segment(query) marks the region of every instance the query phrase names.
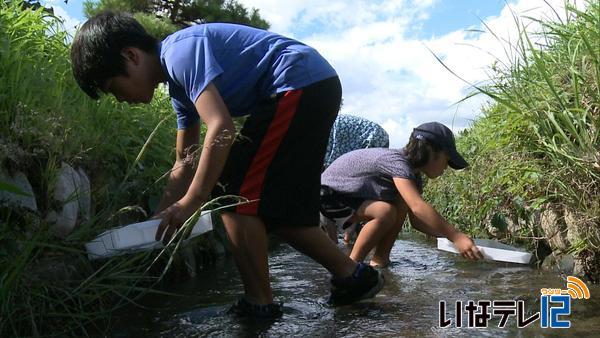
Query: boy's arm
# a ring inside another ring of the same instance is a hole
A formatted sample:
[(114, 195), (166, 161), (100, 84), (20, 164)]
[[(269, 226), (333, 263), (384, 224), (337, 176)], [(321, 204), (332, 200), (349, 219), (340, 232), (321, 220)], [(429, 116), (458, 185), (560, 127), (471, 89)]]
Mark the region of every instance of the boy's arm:
[(194, 176), (194, 159), (198, 149), (200, 129), (200, 123), (197, 123), (192, 126), (177, 131), (176, 150), (176, 160), (170, 172), (168, 182), (155, 213), (159, 213), (183, 197), (187, 191)]
[(393, 178), (395, 185), (401, 196), (414, 216), (427, 226), (427, 229), (434, 233), (440, 234), (447, 238), (454, 243), (456, 247), (463, 256), (472, 259), (482, 258), (482, 256), (472, 240), (466, 235), (455, 228), (441, 217), (437, 211), (422, 199), (415, 185), (411, 180), (402, 178)]
[(195, 104), (196, 109), (207, 128), (198, 165), (188, 189), (184, 196), (160, 214), (162, 221), (158, 228), (156, 235), (158, 241), (165, 232), (163, 242), (167, 242), (174, 232), (198, 209), (206, 202), (223, 169), (235, 136), (235, 127), (228, 110), (217, 88), (211, 82), (198, 98)]

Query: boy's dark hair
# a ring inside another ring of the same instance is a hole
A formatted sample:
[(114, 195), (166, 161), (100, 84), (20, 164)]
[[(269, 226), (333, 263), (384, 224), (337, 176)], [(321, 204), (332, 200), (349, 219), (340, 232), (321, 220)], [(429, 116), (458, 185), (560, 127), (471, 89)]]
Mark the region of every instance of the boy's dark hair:
[(93, 99), (99, 99), (99, 91), (103, 91), (105, 82), (113, 76), (126, 75), (125, 60), (121, 54), (124, 47), (136, 47), (148, 53), (157, 53), (157, 40), (146, 32), (144, 28), (130, 14), (106, 11), (94, 16), (85, 23), (77, 33), (71, 46), (71, 57), (73, 74), (80, 88)]
[(410, 136), (408, 144), (404, 147), (404, 152), (412, 168), (418, 168), (422, 167), (428, 163), (430, 156), (443, 150), (441, 147), (435, 143), (423, 138), (416, 138), (414, 133)]

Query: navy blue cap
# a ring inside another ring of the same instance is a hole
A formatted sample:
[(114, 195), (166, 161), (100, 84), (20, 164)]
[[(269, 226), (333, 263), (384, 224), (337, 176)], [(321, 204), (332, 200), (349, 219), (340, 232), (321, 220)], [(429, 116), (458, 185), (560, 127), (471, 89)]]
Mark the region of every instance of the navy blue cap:
[(463, 157), (457, 152), (453, 133), (449, 128), (442, 124), (437, 122), (429, 122), (420, 125), (413, 129), (412, 137), (419, 139), (425, 139), (434, 143), (449, 154), (449, 166), (454, 169), (464, 169), (469, 165)]

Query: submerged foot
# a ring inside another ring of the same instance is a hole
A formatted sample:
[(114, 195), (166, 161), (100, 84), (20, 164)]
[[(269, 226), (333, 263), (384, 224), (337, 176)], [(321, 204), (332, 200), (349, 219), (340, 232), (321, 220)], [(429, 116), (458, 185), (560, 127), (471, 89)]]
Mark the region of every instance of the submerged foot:
[(342, 278), (332, 278), (331, 283), (331, 294), (329, 299), (329, 303), (334, 306), (339, 305), (345, 305), (364, 299), (374, 297), (382, 288), (384, 283), (384, 279), (383, 275), (372, 267), (364, 263), (359, 263), (352, 275)]
[(249, 317), (259, 319), (276, 319), (281, 317), (283, 313), (282, 310), (283, 306), (281, 303), (261, 304), (254, 304), (249, 302), (242, 296), (227, 312), (242, 317)]

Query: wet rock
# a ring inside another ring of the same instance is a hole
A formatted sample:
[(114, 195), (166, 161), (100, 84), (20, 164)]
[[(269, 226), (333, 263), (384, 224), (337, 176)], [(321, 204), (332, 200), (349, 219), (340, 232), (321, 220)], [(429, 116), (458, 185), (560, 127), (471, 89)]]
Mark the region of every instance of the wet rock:
[(0, 168), (0, 181), (15, 187), (24, 194), (14, 193), (0, 189), (0, 206), (7, 206), (13, 208), (23, 208), (32, 211), (37, 212), (38, 210), (34, 192), (25, 174), (21, 172), (17, 172), (13, 175), (11, 175)]
[(551, 270), (565, 274), (572, 275), (574, 271), (576, 265), (576, 261), (572, 254), (551, 254), (545, 258), (542, 264), (543, 269)]
[(569, 247), (569, 243), (566, 236), (566, 227), (563, 222), (564, 222), (563, 217), (560, 217), (558, 213), (552, 209), (548, 208), (541, 213), (540, 218), (540, 224), (543, 230), (544, 234), (548, 241), (551, 247), (554, 252), (566, 252)]

